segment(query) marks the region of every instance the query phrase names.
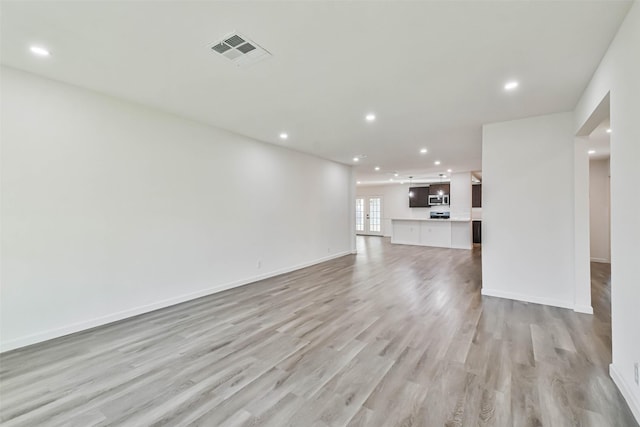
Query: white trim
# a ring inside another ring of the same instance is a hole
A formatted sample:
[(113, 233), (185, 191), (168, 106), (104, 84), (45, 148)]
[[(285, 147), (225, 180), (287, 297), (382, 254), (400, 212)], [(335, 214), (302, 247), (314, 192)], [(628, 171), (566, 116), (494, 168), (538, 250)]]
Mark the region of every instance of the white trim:
[(593, 310), (592, 306), (587, 306), (577, 305), (574, 307), (574, 311), (576, 312), (588, 314), (593, 314)]
[(276, 276), (352, 254), (350, 250), (293, 266), (284, 268), (260, 275), (228, 283), (218, 285), (210, 288), (140, 306), (80, 322), (22, 337), (0, 343), (0, 353), (12, 350), (96, 327), (101, 326), (128, 318), (202, 297)]
[(520, 301), (539, 304), (552, 306), (564, 308), (574, 309), (574, 304), (564, 301), (521, 294), (490, 289), (482, 288), (481, 295), (503, 298)]
[(605, 263), (610, 264), (610, 260), (602, 258), (598, 258), (592, 257), (590, 259), (591, 262)]
[(636, 420), (636, 421), (640, 423), (640, 403), (636, 397), (632, 392), (630, 387), (613, 363), (609, 365), (609, 373), (614, 383), (618, 388), (628, 405)]
[(589, 193), (589, 156), (587, 152), (589, 143), (588, 138), (576, 136), (573, 143), (574, 157), (574, 182), (574, 245), (573, 249), (574, 255), (574, 295), (573, 300), (576, 312), (583, 312), (592, 313), (590, 254), (590, 216)]

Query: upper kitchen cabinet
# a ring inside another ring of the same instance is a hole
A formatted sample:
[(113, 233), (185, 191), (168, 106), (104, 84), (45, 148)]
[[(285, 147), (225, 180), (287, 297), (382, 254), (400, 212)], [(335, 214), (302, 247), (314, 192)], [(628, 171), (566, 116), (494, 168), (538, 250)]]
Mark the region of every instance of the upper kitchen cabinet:
[(429, 193), (429, 187), (410, 187), (409, 207), (413, 208), (418, 207), (429, 207), (428, 199)]
[(443, 195), (448, 195), (450, 194), (450, 184), (448, 183), (443, 183), (439, 184), (431, 184), (429, 187), (429, 195), (438, 195), (441, 190)]
[(472, 186), (472, 207), (475, 208), (481, 208), (482, 206), (482, 184), (477, 184)]

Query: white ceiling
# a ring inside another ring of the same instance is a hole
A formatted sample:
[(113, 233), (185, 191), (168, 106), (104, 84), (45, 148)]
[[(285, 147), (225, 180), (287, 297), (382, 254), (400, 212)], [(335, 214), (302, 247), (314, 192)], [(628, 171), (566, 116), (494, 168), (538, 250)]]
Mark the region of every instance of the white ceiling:
[[(353, 155), (366, 155), (357, 168), (359, 181), (387, 182), (391, 173), (429, 177), (450, 168), (456, 171), (481, 170), (481, 124), (573, 109), (632, 2), (626, 1), (524, 1), (328, 2), (258, 2), (44, 1), (1, 2), (1, 63), (155, 107), (261, 140), (352, 165)], [(209, 44), (234, 31), (242, 32), (274, 55), (269, 59), (241, 69), (208, 49)], [(36, 58), (27, 51), (30, 44), (44, 44), (53, 53), (50, 58)], [(510, 78), (520, 80), (520, 88), (507, 94), (502, 87)], [(366, 123), (363, 116), (372, 111), (378, 116), (376, 122)], [(290, 139), (282, 142), (277, 136), (285, 130)], [(417, 153), (422, 146), (430, 150), (425, 156)], [(432, 163), (441, 159), (441, 167)]]

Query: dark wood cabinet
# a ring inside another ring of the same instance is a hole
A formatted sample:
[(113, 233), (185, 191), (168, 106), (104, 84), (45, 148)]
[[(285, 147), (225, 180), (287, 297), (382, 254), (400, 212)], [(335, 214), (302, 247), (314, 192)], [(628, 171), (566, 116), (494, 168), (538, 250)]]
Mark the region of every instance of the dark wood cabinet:
[(480, 244), (481, 242), (481, 221), (478, 221), (474, 220), (473, 222), (472, 220), (473, 234), (473, 243), (477, 243)]
[(472, 185), (472, 207), (475, 208), (481, 208), (482, 206), (482, 184)]
[(431, 184), (429, 187), (429, 195), (437, 195), (442, 189), (443, 194), (449, 195), (450, 193), (450, 184), (448, 183), (443, 183), (441, 184)]
[(428, 201), (429, 191), (429, 187), (410, 187), (410, 191), (414, 196), (409, 198), (409, 207), (429, 207)]

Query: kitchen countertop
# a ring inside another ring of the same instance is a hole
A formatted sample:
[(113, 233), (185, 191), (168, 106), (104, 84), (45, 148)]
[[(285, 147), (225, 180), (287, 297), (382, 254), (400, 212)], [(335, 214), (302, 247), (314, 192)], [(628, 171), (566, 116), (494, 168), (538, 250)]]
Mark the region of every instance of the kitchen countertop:
[(400, 244), (461, 249), (472, 249), (472, 228), (471, 218), (467, 216), (455, 216), (449, 219), (427, 218), (429, 217), (416, 218), (391, 218), (391, 244)]

